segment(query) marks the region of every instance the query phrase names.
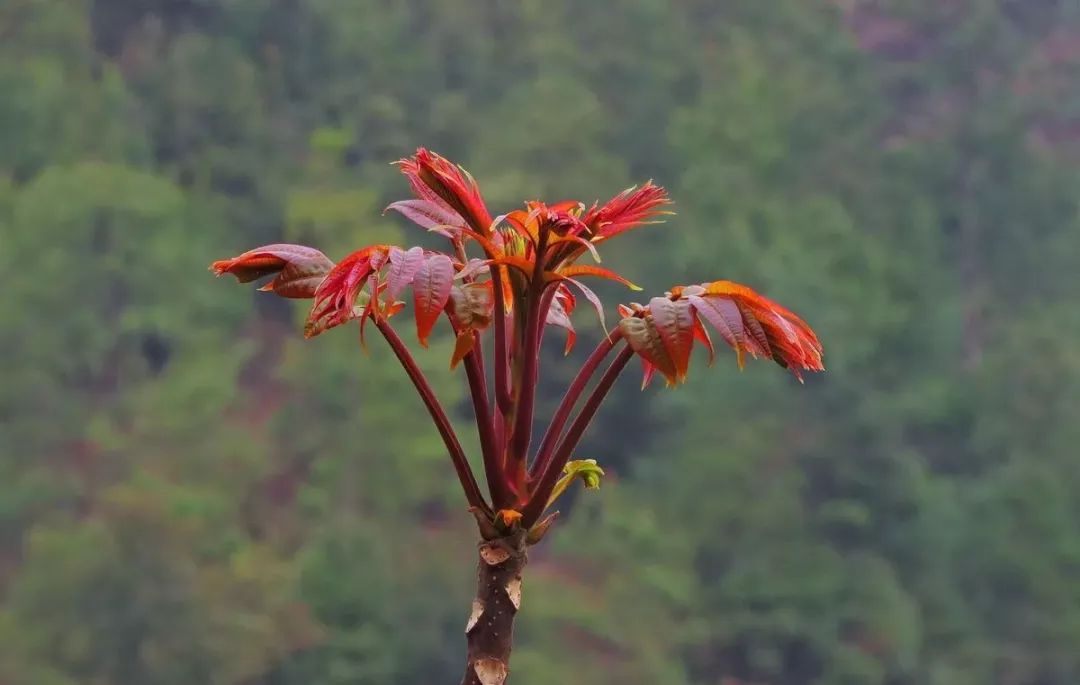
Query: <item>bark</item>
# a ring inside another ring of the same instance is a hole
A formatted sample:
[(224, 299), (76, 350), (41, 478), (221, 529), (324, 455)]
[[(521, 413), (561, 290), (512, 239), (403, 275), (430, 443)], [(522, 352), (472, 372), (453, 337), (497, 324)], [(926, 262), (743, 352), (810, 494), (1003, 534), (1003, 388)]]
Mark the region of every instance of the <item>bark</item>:
[(479, 547), (477, 591), (466, 627), (467, 645), (467, 664), (461, 685), (504, 685), (508, 680), (509, 662), (513, 639), (513, 624), (521, 603), (521, 584), (523, 571), (527, 561), (525, 535), (520, 529), (512, 535), (482, 542)]

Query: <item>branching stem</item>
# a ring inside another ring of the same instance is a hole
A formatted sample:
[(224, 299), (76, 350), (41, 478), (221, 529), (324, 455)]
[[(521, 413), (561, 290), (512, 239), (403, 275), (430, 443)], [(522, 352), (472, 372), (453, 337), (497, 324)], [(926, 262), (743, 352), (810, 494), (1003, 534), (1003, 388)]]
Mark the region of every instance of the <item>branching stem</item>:
[(522, 525), (527, 528), (535, 524), (546, 508), (549, 498), (560, 476), (563, 469), (609, 391), (634, 354), (633, 350), (628, 344), (618, 354), (603, 375), (568, 430), (551, 459), (544, 469), (523, 512)]
[(429, 412), (434, 423), (443, 439), (469, 504), (491, 515), (491, 509), (485, 500), (473, 474), (461, 445), (445, 412), (434, 393), (427, 379), (401, 339), (385, 319), (379, 319), (376, 324), (405, 370)]
[(622, 337), (621, 329), (616, 328), (601, 340), (582, 366), (564, 394), (555, 412), (543, 437), (535, 459), (530, 470), (530, 477), (535, 479), (543, 472), (553, 455), (554, 449), (575, 404), (602, 362)]

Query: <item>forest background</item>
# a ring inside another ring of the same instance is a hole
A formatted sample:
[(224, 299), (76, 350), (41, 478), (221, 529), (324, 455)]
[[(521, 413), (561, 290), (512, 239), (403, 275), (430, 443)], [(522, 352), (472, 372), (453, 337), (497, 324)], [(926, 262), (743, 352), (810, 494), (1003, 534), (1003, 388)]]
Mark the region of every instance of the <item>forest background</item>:
[[(1080, 668), (1080, 7), (1066, 0), (434, 0), (1, 0), (0, 30), (0, 685), (392, 685), (451, 682), (460, 667), (476, 537), (439, 439), (389, 352), (376, 343), (364, 358), (350, 329), (305, 343), (299, 332), (304, 308), (214, 280), (206, 265), (264, 242), (308, 242), (337, 258), (361, 244), (414, 239), (417, 231), (381, 209), (409, 191), (390, 163), (423, 144), (469, 167), (498, 211), (523, 198), (600, 200), (649, 177), (670, 189), (678, 215), (617, 245), (605, 260), (653, 293), (673, 284), (731, 277), (804, 313), (825, 343), (828, 372), (800, 385), (759, 363), (740, 373), (730, 355), (674, 393), (626, 374), (589, 434), (581, 457), (596, 457), (610, 474), (600, 492), (579, 493), (533, 559), (514, 661), (515, 685), (1076, 685)], [(445, 400), (466, 417), (462, 381), (445, 369), (451, 342), (445, 335), (421, 358)], [(576, 366), (548, 363), (539, 414), (549, 411)], [(600, 332), (581, 314), (582, 355)]]

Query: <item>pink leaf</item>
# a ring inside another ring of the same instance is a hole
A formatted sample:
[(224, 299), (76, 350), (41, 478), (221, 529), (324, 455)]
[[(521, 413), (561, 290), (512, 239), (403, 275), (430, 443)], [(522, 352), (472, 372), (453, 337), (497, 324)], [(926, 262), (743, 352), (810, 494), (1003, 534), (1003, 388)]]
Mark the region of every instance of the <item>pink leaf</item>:
[(387, 275), (387, 288), (386, 292), (388, 301), (393, 302), (404, 288), (412, 283), (414, 277), (424, 260), (423, 248), (413, 247), (406, 251), (395, 247), (390, 250), (389, 260), (391, 265)]
[(421, 227), (429, 230), (450, 227), (462, 227), (465, 223), (464, 219), (456, 212), (449, 208), (428, 200), (417, 199), (397, 201), (389, 205), (384, 212), (392, 210), (398, 212)]
[(413, 280), (414, 303), (418, 338), (422, 346), (427, 347), (427, 339), (434, 325), (450, 298), (454, 275), (453, 261), (447, 255), (436, 254), (425, 259), (416, 273)]

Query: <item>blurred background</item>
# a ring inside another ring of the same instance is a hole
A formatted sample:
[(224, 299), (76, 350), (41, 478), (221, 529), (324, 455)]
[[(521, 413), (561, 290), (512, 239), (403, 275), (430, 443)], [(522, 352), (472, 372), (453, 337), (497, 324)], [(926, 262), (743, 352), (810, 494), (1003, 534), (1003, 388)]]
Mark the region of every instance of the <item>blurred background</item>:
[[(457, 682), (464, 653), (463, 628), (474, 583), (475, 532), (439, 438), (404, 376), (378, 343), (365, 358), (350, 328), (305, 343), (299, 331), (305, 308), (210, 276), (208, 262), (272, 241), (310, 242), (336, 258), (370, 242), (427, 240), (381, 208), (409, 192), (390, 162), (426, 145), (469, 167), (497, 211), (529, 198), (596, 200), (650, 177), (671, 190), (678, 215), (612, 244), (604, 261), (656, 294), (672, 284), (727, 278), (745, 282), (804, 314), (825, 342), (828, 372), (801, 385), (765, 361), (739, 372), (729, 353), (674, 393), (659, 383), (640, 393), (637, 367), (622, 379), (578, 456), (597, 458), (610, 474), (601, 492), (575, 493), (553, 535), (532, 554), (514, 660), (514, 685), (1075, 685), (1080, 679), (1080, 8), (1071, 0), (436, 0), (0, 0), (0, 684), (5, 685), (385, 685)], [(445, 369), (451, 343), (444, 334), (421, 358), (472, 447), (462, 379)], [(574, 370), (551, 335), (540, 414), (548, 412)], [(582, 306), (578, 361), (600, 331)], [(611, 305), (635, 295), (607, 289)]]

